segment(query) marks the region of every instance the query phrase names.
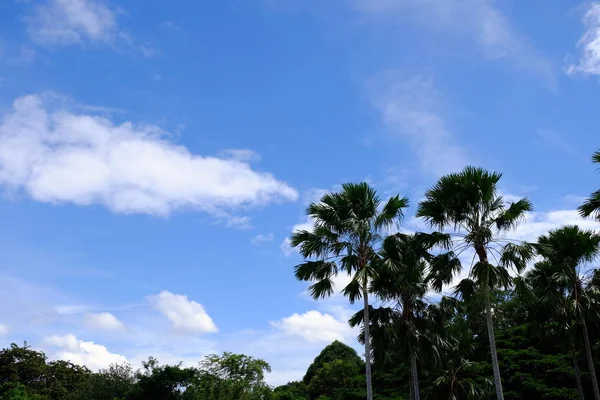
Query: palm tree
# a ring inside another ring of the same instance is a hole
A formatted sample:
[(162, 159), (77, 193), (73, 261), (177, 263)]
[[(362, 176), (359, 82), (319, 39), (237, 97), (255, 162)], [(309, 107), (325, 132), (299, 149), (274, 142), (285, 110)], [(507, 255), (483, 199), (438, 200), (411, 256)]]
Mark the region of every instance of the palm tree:
[(520, 287), (521, 299), (530, 307), (530, 318), (535, 324), (536, 328), (540, 330), (544, 336), (569, 343), (575, 378), (580, 400), (584, 400), (584, 395), (576, 345), (576, 335), (577, 323), (571, 312), (570, 301), (567, 295), (566, 288), (558, 284), (555, 278), (557, 273), (560, 273), (560, 267), (548, 261), (540, 261), (526, 274), (524, 285)]
[(567, 316), (571, 316), (578, 323), (582, 336), (594, 394), (596, 400), (600, 400), (600, 393), (596, 376), (586, 320), (592, 312), (596, 312), (598, 289), (590, 277), (590, 271), (586, 271), (586, 266), (600, 255), (600, 235), (592, 231), (582, 230), (577, 226), (567, 226), (551, 231), (546, 235), (540, 236), (538, 240), (539, 246), (539, 252), (547, 262), (553, 273), (551, 277), (555, 291), (566, 297), (565, 306), (565, 312)]
[[(593, 216), (595, 219), (600, 220), (600, 190), (597, 190), (591, 194), (591, 195), (578, 209), (582, 217), (588, 217)], [(600, 164), (600, 150), (594, 153), (592, 160), (595, 163)]]
[(392, 197), (382, 206), (376, 191), (366, 183), (348, 183), (343, 185), (341, 192), (325, 194), (318, 203), (311, 203), (307, 209), (307, 214), (315, 225), (312, 231), (305, 230), (294, 233), (291, 238), (291, 247), (297, 247), (306, 261), (296, 266), (295, 273), (297, 279), (314, 282), (310, 287), (311, 296), (316, 299), (330, 296), (333, 292), (333, 278), (342, 272), (352, 276), (352, 281), (341, 291), (353, 302), (362, 297), (364, 305), (363, 320), (365, 335), (365, 348), (367, 400), (373, 400), (371, 376), (371, 343), (369, 331), (369, 283), (386, 265), (380, 262), (376, 248), (381, 245), (383, 232), (395, 223), (399, 223), (403, 217), (403, 208), (408, 207), (408, 198)]
[[(441, 306), (430, 304), (426, 301), (426, 295), (430, 289), (430, 283), (433, 279), (441, 284), (451, 283), (437, 272), (446, 269), (440, 268), (430, 274), (430, 264), (444, 263), (449, 269), (461, 265), (452, 253), (433, 256), (429, 251), (434, 247), (448, 245), (449, 236), (437, 233), (431, 234), (418, 233), (411, 235), (397, 233), (386, 238), (380, 252), (381, 262), (390, 265), (378, 273), (371, 282), (370, 289), (383, 303), (391, 303), (390, 307), (381, 307), (371, 310), (373, 353), (376, 363), (384, 364), (391, 353), (409, 361), (409, 370), (410, 374), (409, 389), (411, 400), (420, 400), (417, 359), (421, 353), (428, 352), (432, 356), (425, 359), (437, 361), (445, 348), (451, 345), (443, 327), (443, 317), (440, 313)], [(349, 322), (352, 327), (360, 325), (363, 311), (358, 311)], [(359, 340), (364, 342), (364, 335), (360, 335)]]
[[(496, 394), (498, 400), (504, 399), (495, 341), (490, 295), (490, 291), (496, 288), (508, 286), (513, 282), (507, 267), (512, 266), (519, 272), (525, 268), (527, 262), (533, 255), (533, 248), (528, 245), (518, 245), (502, 238), (500, 234), (515, 228), (524, 217), (526, 212), (533, 209), (529, 200), (524, 198), (507, 206), (503, 198), (497, 191), (497, 184), (502, 175), (479, 168), (468, 166), (463, 171), (443, 176), (425, 195), (425, 199), (419, 205), (417, 216), (422, 217), (433, 227), (442, 230), (448, 227), (455, 236), (459, 238), (460, 245), (456, 246), (455, 251), (458, 255), (467, 249), (473, 250), (479, 261), (472, 266), (468, 278), (461, 281), (457, 286), (457, 292), (466, 296), (476, 290), (482, 290), (485, 305), (488, 336), (493, 369)], [(490, 257), (495, 257), (498, 265), (491, 265)]]

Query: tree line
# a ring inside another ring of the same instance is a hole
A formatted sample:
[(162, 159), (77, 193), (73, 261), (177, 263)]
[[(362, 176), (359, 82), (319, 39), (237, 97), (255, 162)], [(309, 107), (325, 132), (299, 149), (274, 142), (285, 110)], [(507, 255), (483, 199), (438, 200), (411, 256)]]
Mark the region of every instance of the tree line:
[[(362, 309), (350, 318), (349, 324), (360, 329), (358, 340), (364, 345), (364, 359), (348, 346), (336, 341), (325, 348), (308, 368), (302, 380), (273, 388), (264, 383), (270, 368), (266, 361), (239, 354), (226, 353), (205, 357), (197, 367), (162, 365), (151, 357), (137, 370), (126, 364), (94, 372), (66, 361), (48, 361), (43, 353), (14, 344), (0, 352), (0, 399), (18, 400), (200, 400), (394, 400), (531, 399), (535, 400), (584, 399), (600, 400), (596, 370), (600, 343), (600, 274), (594, 263), (600, 254), (600, 233), (575, 226), (563, 226), (543, 234), (532, 243), (512, 239), (511, 234), (533, 208), (528, 198), (507, 202), (498, 191), (501, 174), (469, 166), (460, 172), (441, 177), (418, 205), (416, 215), (431, 227), (427, 232), (408, 232), (400, 228), (409, 200), (398, 195), (382, 202), (374, 189), (365, 183), (349, 183), (308, 206), (307, 211), (314, 228), (293, 233), (291, 243), (305, 260), (294, 268), (298, 280), (311, 282), (310, 293), (317, 300), (334, 294), (334, 278), (341, 273), (352, 277), (342, 291), (351, 303), (362, 302)], [(600, 220), (600, 189), (579, 207), (582, 217)], [(600, 164), (600, 151), (594, 154), (593, 161)]]
[[(500, 290), (527, 307), (524, 321), (531, 330), (555, 335), (572, 359), (578, 398), (586, 397), (578, 355), (584, 353), (593, 399), (600, 400), (594, 361), (594, 349), (598, 342), (591, 342), (589, 326), (599, 317), (600, 276), (592, 264), (600, 253), (600, 234), (569, 225), (552, 230), (532, 243), (511, 239), (510, 234), (534, 207), (527, 197), (508, 203), (498, 191), (501, 174), (470, 166), (459, 172), (443, 176), (428, 190), (417, 208), (416, 216), (426, 223), (432, 231), (411, 233), (393, 232), (401, 224), (409, 199), (397, 195), (384, 202), (367, 183), (346, 183), (339, 192), (326, 193), (320, 200), (309, 205), (306, 212), (313, 223), (312, 229), (295, 232), (290, 240), (305, 260), (295, 268), (296, 279), (311, 282), (310, 291), (315, 300), (333, 295), (335, 276), (346, 273), (352, 280), (341, 292), (353, 303), (362, 299), (363, 309), (350, 320), (351, 325), (361, 327), (360, 341), (364, 344), (366, 393), (367, 400), (374, 399), (373, 368), (383, 368), (393, 360), (407, 365), (409, 399), (420, 400), (422, 395), (420, 381), (426, 369), (439, 377), (434, 380), (441, 385), (445, 380), (441, 371), (450, 366), (464, 371), (472, 367), (467, 353), (458, 362), (449, 355), (485, 336), (492, 374), (484, 376), (492, 385), (474, 385), (473, 379), (465, 386), (459, 385), (456, 375), (450, 381), (449, 391), (442, 398), (487, 398), (491, 388), (497, 400), (505, 399), (496, 335), (498, 308), (493, 305), (494, 295)], [(600, 191), (596, 191), (578, 208), (582, 216), (600, 219)], [(463, 315), (475, 298), (485, 330), (469, 331), (470, 320), (475, 315)], [(595, 152), (593, 161), (600, 164), (600, 152)]]

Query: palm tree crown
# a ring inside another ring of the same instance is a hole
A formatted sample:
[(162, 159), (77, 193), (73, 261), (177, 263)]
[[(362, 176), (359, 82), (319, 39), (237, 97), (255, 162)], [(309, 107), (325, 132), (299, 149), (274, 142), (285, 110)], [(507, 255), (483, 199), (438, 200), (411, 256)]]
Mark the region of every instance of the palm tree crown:
[[(598, 191), (593, 192), (590, 196), (578, 209), (582, 217), (592, 217), (600, 221), (600, 190), (596, 190)], [(595, 163), (600, 164), (600, 150), (594, 153), (592, 160)]]
[(376, 191), (366, 183), (348, 183), (343, 185), (341, 192), (325, 194), (318, 203), (311, 203), (307, 209), (307, 215), (312, 219), (314, 226), (312, 231), (305, 230), (294, 233), (291, 238), (291, 246), (297, 247), (306, 261), (296, 266), (295, 271), (296, 278), (300, 280), (314, 282), (310, 287), (311, 295), (315, 298), (327, 297), (333, 293), (333, 278), (342, 272), (352, 276), (352, 281), (341, 291), (352, 302), (362, 297), (364, 302), (363, 313), (363, 322), (365, 333), (365, 359), (367, 395), (368, 400), (373, 398), (371, 379), (371, 341), (369, 333), (369, 303), (368, 299), (369, 283), (381, 269), (391, 265), (381, 262), (376, 249), (381, 243), (384, 230), (395, 223), (399, 224), (403, 216), (403, 208), (408, 207), (408, 199), (395, 196), (382, 205)]
[[(498, 287), (507, 287), (513, 282), (507, 267), (513, 267), (519, 272), (524, 269), (534, 253), (532, 246), (524, 244), (518, 245), (500, 237), (501, 233), (514, 229), (525, 216), (526, 212), (532, 210), (531, 202), (525, 197), (507, 206), (502, 196), (498, 194), (497, 185), (502, 175), (495, 172), (489, 172), (481, 168), (467, 167), (462, 171), (444, 176), (425, 194), (425, 200), (420, 203), (416, 216), (424, 218), (433, 228), (454, 230), (453, 234), (459, 238), (459, 244), (454, 249), (457, 255), (468, 249), (473, 249), (479, 261), (472, 266), (468, 279), (463, 279), (457, 286), (456, 290), (464, 296), (471, 294), (478, 289), (483, 290), (486, 307), (487, 326), (494, 373), (497, 400), (503, 399), (499, 367), (495, 347), (495, 341), (490, 300), (490, 291)], [(490, 255), (496, 260), (498, 265), (493, 265), (489, 260)]]
[(380, 245), (383, 230), (396, 223), (400, 223), (403, 217), (403, 208), (408, 207), (408, 199), (394, 196), (380, 209), (381, 202), (374, 189), (365, 183), (342, 185), (342, 192), (325, 194), (319, 202), (310, 204), (307, 209), (307, 214), (314, 223), (313, 231), (296, 231), (291, 238), (291, 246), (299, 248), (300, 254), (306, 259), (312, 259), (296, 266), (295, 275), (299, 280), (316, 282), (309, 288), (313, 298), (323, 298), (333, 294), (333, 277), (342, 272), (353, 275), (354, 279), (343, 291), (353, 302), (361, 296), (360, 284), (375, 274), (376, 246)]

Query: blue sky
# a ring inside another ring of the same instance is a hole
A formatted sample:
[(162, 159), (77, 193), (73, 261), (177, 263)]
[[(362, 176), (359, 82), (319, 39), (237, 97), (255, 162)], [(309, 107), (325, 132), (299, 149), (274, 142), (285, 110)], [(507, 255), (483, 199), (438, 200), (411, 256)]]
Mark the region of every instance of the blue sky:
[[(513, 236), (531, 241), (548, 229), (572, 222), (594, 230), (599, 225), (578, 218), (575, 208), (600, 182), (589, 156), (599, 145), (597, 129), (600, 65), (600, 3), (567, 4), (546, 1), (486, 0), (227, 0), (216, 2), (65, 0), (0, 0), (0, 272), (0, 344), (26, 341), (55, 358), (66, 358), (98, 369), (118, 360), (138, 364), (150, 354), (165, 362), (195, 363), (205, 353), (225, 351), (243, 352), (268, 360), (274, 368), (268, 382), (277, 384), (300, 378), (314, 355), (336, 338), (355, 346), (354, 333), (345, 323), (352, 310), (340, 296), (316, 303), (305, 296), (306, 284), (294, 281), (293, 266), (301, 260), (285, 241), (292, 231), (309, 223), (302, 214), (307, 203), (344, 182), (368, 180), (384, 196), (400, 193), (416, 204), (437, 177), (472, 164), (503, 172), (502, 191), (507, 197), (530, 196), (536, 208)], [(407, 230), (423, 228), (410, 209), (403, 226)]]

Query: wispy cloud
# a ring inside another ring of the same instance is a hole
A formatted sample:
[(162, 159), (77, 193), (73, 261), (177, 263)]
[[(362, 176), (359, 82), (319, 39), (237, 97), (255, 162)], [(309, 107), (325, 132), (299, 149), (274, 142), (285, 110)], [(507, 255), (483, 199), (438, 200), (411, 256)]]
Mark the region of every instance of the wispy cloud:
[(257, 235), (251, 239), (251, 243), (254, 245), (260, 245), (268, 243), (272, 243), (274, 239), (274, 237), (273, 233), (268, 233), (270, 234), (261, 234)]
[(461, 169), (469, 162), (465, 151), (458, 143), (458, 139), (451, 133), (442, 115), (442, 109), (439, 104), (439, 94), (430, 78), (419, 76), (406, 79), (398, 71), (388, 71), (372, 79), (367, 86), (368, 93), (372, 103), (380, 112), (385, 126), (391, 133), (396, 134), (405, 139), (412, 148), (423, 170), (438, 176)]
[[(295, 200), (299, 196), (295, 190), (268, 173), (258, 172), (242, 161), (192, 154), (186, 148), (170, 142), (166, 133), (156, 126), (134, 124), (130, 122), (116, 124), (109, 119), (92, 113), (83, 114), (70, 111), (65, 104), (44, 96), (32, 95), (19, 98), (0, 122), (0, 185), (7, 189), (21, 189), (36, 200), (51, 203), (72, 203), (80, 205), (102, 204), (114, 212), (165, 215), (179, 209), (195, 209), (207, 212), (218, 218), (229, 215), (232, 210), (241, 207), (266, 204), (276, 200)], [(248, 225), (249, 217), (231, 217), (228, 223), (233, 226)]]
[(446, 35), (449, 33), (465, 39), (478, 47), (485, 58), (493, 60), (500, 59), (505, 59), (510, 61), (514, 68), (530, 71), (545, 81), (549, 86), (554, 87), (555, 83), (554, 68), (550, 61), (534, 49), (523, 36), (518, 33), (505, 14), (497, 8), (491, 0), (355, 0), (354, 5), (356, 10), (362, 15), (375, 21), (385, 21), (389, 23), (400, 24), (407, 20), (416, 21), (431, 31)]
[(561, 151), (570, 155), (575, 155), (576, 152), (571, 143), (570, 143), (561, 135), (553, 131), (549, 130), (539, 130), (536, 134), (542, 139), (549, 145)]
[(27, 32), (30, 39), (38, 45), (47, 48), (58, 48), (77, 44), (81, 45), (90, 44), (101, 44), (117, 48), (122, 47), (135, 52), (147, 58), (156, 57), (160, 52), (152, 46), (139, 43), (118, 25), (118, 16), (122, 11), (103, 0), (44, 0), (35, 5), (32, 10), (24, 19), (27, 26)]
[(118, 34), (116, 12), (101, 0), (48, 0), (36, 6), (32, 15), (26, 18), (28, 26), (28, 32), (32, 40), (41, 45), (61, 46), (86, 42), (94, 42), (109, 43), (113, 42)]
[(600, 3), (594, 2), (589, 4), (586, 12), (583, 18), (583, 22), (586, 28), (586, 31), (577, 44), (580, 50), (579, 59), (574, 63), (567, 66), (566, 70), (567, 74), (596, 75), (600, 75)]

